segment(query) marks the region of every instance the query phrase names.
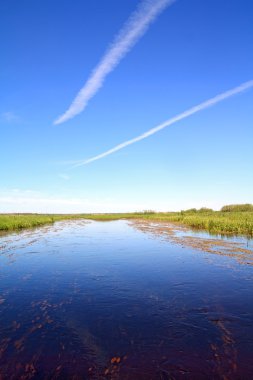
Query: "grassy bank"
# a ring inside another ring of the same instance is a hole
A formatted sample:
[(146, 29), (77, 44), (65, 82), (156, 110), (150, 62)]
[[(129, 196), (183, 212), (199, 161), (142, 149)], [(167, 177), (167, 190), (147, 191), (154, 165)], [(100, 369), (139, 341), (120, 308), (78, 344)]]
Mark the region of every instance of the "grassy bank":
[(123, 214), (92, 214), (86, 215), (86, 219), (101, 220), (113, 220), (126, 218), (127, 219), (141, 218), (153, 221), (157, 221), (168, 222), (185, 225), (191, 228), (195, 229), (208, 231), (212, 233), (224, 235), (242, 235), (253, 236), (253, 211), (233, 211), (229, 212), (225, 211), (212, 211), (212, 210), (203, 208), (199, 210), (192, 209), (192, 210), (177, 212), (160, 213), (150, 212)]
[(54, 222), (54, 218), (53, 216), (45, 215), (39, 215), (29, 214), (31, 215), (23, 214), (3, 214), (1, 215), (0, 216), (0, 230), (5, 231), (17, 230), (23, 228), (29, 228), (39, 226), (41, 226), (45, 224), (49, 224)]
[(106, 221), (130, 218), (137, 218), (141, 217), (144, 213), (130, 213), (124, 214), (119, 214), (0, 214), (0, 231), (13, 231), (25, 228), (39, 227), (44, 225), (51, 224), (57, 221), (65, 220), (88, 219), (96, 220), (101, 221)]
[(97, 214), (59, 215), (27, 214), (0, 214), (0, 230), (4, 231), (8, 231), (40, 226), (53, 223), (56, 221), (76, 219), (88, 219), (100, 221), (106, 221), (124, 219), (136, 219), (140, 218), (152, 221), (159, 221), (168, 222), (185, 225), (191, 228), (208, 231), (214, 233), (224, 235), (242, 235), (253, 236), (253, 211), (229, 211), (214, 211), (207, 209), (202, 209), (198, 211), (193, 209), (188, 211), (161, 213), (148, 212), (138, 213), (112, 214)]
[(224, 235), (242, 235), (253, 236), (253, 212), (231, 212), (231, 213), (216, 211), (218, 212), (196, 213), (187, 213), (183, 212), (179, 213), (157, 214), (149, 216), (144, 216), (145, 218), (153, 220), (167, 221), (182, 224), (187, 226), (191, 228), (208, 231), (212, 233)]

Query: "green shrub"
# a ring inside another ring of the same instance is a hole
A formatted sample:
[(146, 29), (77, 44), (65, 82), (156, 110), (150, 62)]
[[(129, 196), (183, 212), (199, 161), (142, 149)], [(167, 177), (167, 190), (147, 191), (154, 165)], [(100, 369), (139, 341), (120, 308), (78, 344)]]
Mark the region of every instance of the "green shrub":
[(230, 205), (226, 205), (221, 208), (221, 212), (247, 212), (253, 211), (253, 205), (251, 204), (232, 204)]

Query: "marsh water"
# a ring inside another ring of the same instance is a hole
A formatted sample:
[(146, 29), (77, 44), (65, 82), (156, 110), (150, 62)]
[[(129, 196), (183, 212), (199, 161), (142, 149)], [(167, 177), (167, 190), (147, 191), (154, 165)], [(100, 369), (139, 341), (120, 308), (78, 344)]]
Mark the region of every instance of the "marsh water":
[(52, 226), (0, 236), (0, 379), (130, 379), (253, 379), (253, 373), (253, 260), (253, 243), (243, 238), (219, 238), (157, 223), (122, 221), (107, 222), (83, 221), (58, 222)]

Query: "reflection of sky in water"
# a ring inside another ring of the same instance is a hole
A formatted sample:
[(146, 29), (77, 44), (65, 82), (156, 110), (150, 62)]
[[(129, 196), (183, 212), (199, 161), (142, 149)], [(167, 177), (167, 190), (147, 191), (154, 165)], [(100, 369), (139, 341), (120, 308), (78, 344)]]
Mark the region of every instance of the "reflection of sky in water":
[(253, 248), (253, 238), (241, 236), (225, 235), (221, 235), (213, 233), (211, 234), (207, 232), (195, 230), (187, 229), (187, 227), (184, 231), (180, 230), (177, 230), (177, 235), (180, 236), (188, 236), (204, 238), (211, 239), (219, 239), (223, 241), (225, 241), (239, 243), (246, 247)]
[[(15, 373), (17, 380), (24, 373), (33, 376), (57, 376), (61, 378), (74, 375), (95, 378), (103, 376), (122, 379), (156, 379), (172, 377), (178, 378), (188, 372), (194, 379), (201, 374), (234, 378), (238, 375), (246, 377), (253, 369), (249, 358), (253, 348), (252, 325), (252, 266), (243, 265), (231, 259), (180, 246), (139, 231), (124, 221), (109, 222), (60, 222), (53, 226), (1, 237), (0, 243), (2, 247), (1, 262), (0, 322), (2, 327), (0, 334), (1, 366), (5, 370), (6, 378)], [(120, 358), (120, 362), (115, 364), (110, 362), (113, 357)], [(49, 352), (44, 349), (51, 345)]]

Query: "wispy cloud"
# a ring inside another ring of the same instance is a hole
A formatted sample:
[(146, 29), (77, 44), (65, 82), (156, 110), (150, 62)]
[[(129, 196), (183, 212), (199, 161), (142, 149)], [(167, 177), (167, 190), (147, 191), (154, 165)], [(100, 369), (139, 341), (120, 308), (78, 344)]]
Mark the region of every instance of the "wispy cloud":
[(70, 178), (70, 176), (64, 173), (61, 173), (57, 176), (60, 178), (65, 180), (69, 180)]
[(115, 68), (124, 57), (145, 33), (149, 26), (166, 7), (177, 0), (143, 0), (140, 4), (135, 12), (133, 13), (115, 38), (113, 42), (97, 66), (93, 71), (85, 84), (73, 101), (67, 111), (55, 120), (54, 124), (60, 124), (72, 118), (84, 110), (90, 100), (102, 86), (107, 75), (115, 69)]
[(120, 199), (114, 199), (92, 195), (86, 198), (82, 197), (64, 196), (59, 194), (55, 195), (30, 190), (12, 189), (0, 190), (0, 213), (21, 213), (25, 212), (44, 213), (87, 213), (110, 212), (122, 212), (140, 210), (150, 208), (149, 204), (138, 202), (139, 201), (133, 202), (125, 200), (124, 202)]
[(74, 163), (74, 167), (81, 166), (85, 165), (97, 160), (101, 159), (118, 151), (126, 147), (144, 139), (158, 132), (163, 129), (176, 123), (192, 115), (212, 106), (224, 100), (240, 93), (244, 91), (253, 87), (253, 79), (236, 87), (218, 95), (177, 115), (171, 118), (163, 123), (132, 139), (126, 141), (100, 154), (88, 159), (84, 160), (77, 161)]
[(115, 212), (125, 212), (140, 211), (150, 209), (160, 211), (178, 211), (182, 209), (208, 207), (216, 209), (220, 209), (225, 203), (246, 203), (248, 200), (248, 194), (235, 194), (234, 192), (226, 193), (219, 193), (219, 201), (214, 193), (211, 198), (206, 199), (201, 198), (198, 194), (191, 194), (186, 197), (184, 191), (178, 191), (176, 195), (164, 198), (154, 197), (153, 199), (148, 196), (138, 195), (133, 199), (125, 194), (118, 194), (113, 197), (109, 197), (100, 195), (95, 196), (94, 194), (86, 197), (76, 197), (72, 195), (50, 194), (38, 191), (17, 189), (0, 189), (0, 213), (24, 213), (28, 212), (39, 213), (92, 213)]
[(19, 117), (13, 112), (9, 111), (7, 112), (3, 112), (1, 115), (1, 119), (4, 121), (9, 123), (18, 121), (19, 119)]

